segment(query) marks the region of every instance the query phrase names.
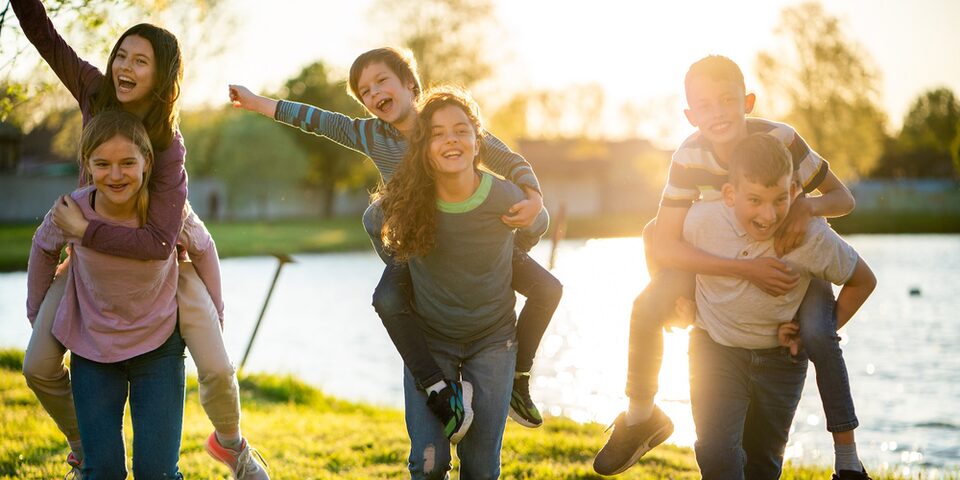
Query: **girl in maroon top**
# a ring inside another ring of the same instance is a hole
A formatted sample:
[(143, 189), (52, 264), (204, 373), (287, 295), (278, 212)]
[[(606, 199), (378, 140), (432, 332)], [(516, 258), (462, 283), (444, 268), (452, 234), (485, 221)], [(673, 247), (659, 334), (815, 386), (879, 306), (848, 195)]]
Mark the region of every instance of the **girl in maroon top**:
[[(55, 29), (40, 0), (12, 0), (11, 4), (27, 37), (77, 101), (85, 124), (100, 111), (121, 109), (136, 115), (143, 121), (154, 149), (155, 165), (148, 187), (150, 199), (146, 222), (135, 228), (86, 219), (78, 205), (67, 196), (51, 210), (53, 222), (67, 235), (81, 239), (82, 246), (101, 253), (142, 260), (163, 260), (173, 255), (183, 225), (188, 179), (184, 168), (185, 148), (177, 124), (183, 66), (179, 43), (174, 35), (164, 29), (148, 24), (135, 25), (121, 35), (111, 52), (105, 73), (79, 57)], [(220, 291), (219, 267), (201, 279), (188, 261), (180, 264), (177, 298), (181, 333), (197, 366), (201, 403), (215, 428), (205, 444), (210, 455), (227, 465), (238, 478), (268, 478), (240, 433), (239, 390), (234, 369), (226, 353), (221, 334), (223, 306)], [(67, 462), (74, 466), (81, 464), (83, 454), (70, 393), (69, 375), (63, 365), (64, 347), (53, 339), (50, 329), (63, 289), (56, 281), (49, 290), (35, 322), (32, 336), (50, 340), (36, 343), (32, 337), (30, 345), (48, 345), (54, 348), (28, 349), (24, 362), (24, 372), (28, 383), (67, 438), (72, 450)], [(216, 246), (210, 242), (203, 261), (217, 261)], [(85, 166), (81, 165), (80, 179), (86, 178)]]

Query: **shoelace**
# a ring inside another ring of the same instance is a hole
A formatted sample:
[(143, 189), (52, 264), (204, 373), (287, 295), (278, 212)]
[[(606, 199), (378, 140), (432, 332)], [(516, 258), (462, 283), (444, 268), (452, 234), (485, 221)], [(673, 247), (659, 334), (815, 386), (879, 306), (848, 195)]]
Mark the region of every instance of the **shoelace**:
[(268, 464), (259, 452), (255, 448), (248, 446), (240, 454), (238, 457), (236, 474), (237, 478), (242, 478), (246, 475), (256, 472), (259, 468), (254, 457), (255, 455), (266, 468), (268, 468)]
[(64, 475), (63, 480), (82, 480), (82, 474), (80, 469), (76, 466), (72, 466), (71, 470)]

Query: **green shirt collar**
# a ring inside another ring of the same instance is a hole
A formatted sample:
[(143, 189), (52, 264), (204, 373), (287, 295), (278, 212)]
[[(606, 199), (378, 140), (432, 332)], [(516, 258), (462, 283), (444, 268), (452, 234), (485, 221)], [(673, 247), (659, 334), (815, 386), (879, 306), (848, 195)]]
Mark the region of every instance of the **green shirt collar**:
[(448, 202), (438, 199), (437, 206), (440, 211), (446, 213), (465, 213), (473, 210), (480, 206), (485, 201), (488, 196), (492, 186), (492, 177), (489, 173), (480, 172), (481, 178), (479, 186), (473, 194), (465, 200), (458, 202)]

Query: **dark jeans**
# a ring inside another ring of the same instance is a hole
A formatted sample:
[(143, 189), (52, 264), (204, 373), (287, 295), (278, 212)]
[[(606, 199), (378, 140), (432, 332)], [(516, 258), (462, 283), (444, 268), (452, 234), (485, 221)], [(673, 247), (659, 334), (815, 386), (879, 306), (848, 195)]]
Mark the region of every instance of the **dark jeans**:
[(715, 343), (703, 329), (695, 328), (690, 336), (689, 355), (692, 412), (697, 434), (695, 446), (696, 458), (704, 480), (762, 480), (779, 478), (790, 427), (800, 398), (806, 374), (807, 360), (803, 357), (792, 359), (784, 348), (757, 350), (728, 347)]
[(159, 479), (182, 479), (178, 466), (184, 406), (184, 343), (177, 328), (173, 333), (158, 349), (117, 363), (97, 363), (71, 352), (72, 387), (81, 439), (85, 453), (82, 471), (85, 480), (127, 479), (123, 423), (124, 410), (128, 395), (133, 428), (133, 474), (138, 480)]
[[(849, 431), (858, 426), (846, 368), (836, 331), (835, 302), (831, 285), (823, 280), (813, 278), (796, 316), (801, 327), (800, 334), (804, 350), (815, 366), (818, 386), (824, 408), (828, 430), (832, 432)], [(634, 301), (631, 319), (628, 353), (628, 371), (626, 393), (632, 399), (651, 400), (658, 391), (658, 377), (663, 355), (663, 341), (662, 330), (667, 319), (673, 315), (676, 299), (681, 296), (693, 300), (695, 291), (695, 274), (676, 270), (661, 270)]]
[[(421, 388), (429, 386), (444, 378), (443, 373), (436, 361), (430, 353), (420, 326), (422, 320), (412, 307), (413, 296), (412, 283), (408, 266), (404, 264), (397, 264), (384, 252), (380, 234), (382, 223), (382, 213), (377, 202), (369, 206), (363, 217), (364, 226), (377, 252), (387, 265), (373, 295), (373, 305), (404, 362)], [(512, 288), (527, 299), (517, 319), (517, 339), (518, 345), (516, 371), (529, 371), (543, 335), (559, 303), (562, 293), (562, 285), (556, 278), (519, 248), (515, 248), (512, 262), (513, 272)]]

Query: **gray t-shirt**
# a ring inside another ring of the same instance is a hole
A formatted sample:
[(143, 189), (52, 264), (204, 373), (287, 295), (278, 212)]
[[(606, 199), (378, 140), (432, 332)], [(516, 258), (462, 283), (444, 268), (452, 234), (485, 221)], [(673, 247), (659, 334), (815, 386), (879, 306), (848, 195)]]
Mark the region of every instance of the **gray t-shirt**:
[[(802, 276), (799, 285), (782, 296), (771, 296), (746, 280), (731, 276), (697, 275), (696, 285), (697, 325), (706, 330), (714, 341), (726, 346), (753, 349), (777, 347), (777, 329), (779, 324), (791, 321), (796, 313), (812, 278), (820, 278), (839, 285), (847, 282), (852, 275), (859, 257), (855, 250), (849, 245), (820, 217), (812, 218), (802, 244), (781, 259)], [(735, 216), (733, 208), (727, 206), (721, 201), (695, 203), (686, 215), (684, 226), (684, 238), (689, 244), (720, 257), (746, 259), (776, 256), (773, 240), (757, 241), (750, 237)]]
[[(515, 231), (502, 222), (501, 218), (512, 205), (524, 198), (523, 192), (516, 185), (483, 172), (479, 187), (469, 199), (455, 203), (438, 201), (438, 222), (435, 247), (423, 257), (414, 257), (409, 262), (415, 298), (414, 307), (424, 320), (423, 328), (428, 335), (454, 341), (467, 342), (480, 338), (515, 320), (515, 296), (512, 286), (512, 263)], [(546, 230), (548, 222), (546, 210), (542, 211), (532, 226), (516, 231), (516, 235), (525, 237), (519, 243), (532, 246)]]

